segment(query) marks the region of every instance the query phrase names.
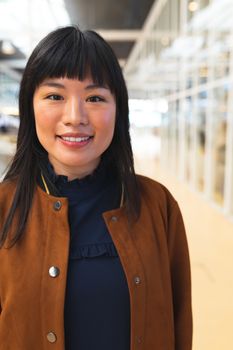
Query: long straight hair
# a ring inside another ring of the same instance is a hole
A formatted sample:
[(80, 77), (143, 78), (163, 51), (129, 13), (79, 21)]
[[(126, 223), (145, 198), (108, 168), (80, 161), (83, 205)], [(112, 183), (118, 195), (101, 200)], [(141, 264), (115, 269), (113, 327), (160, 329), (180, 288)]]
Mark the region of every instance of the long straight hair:
[[(33, 105), (33, 96), (36, 89), (45, 79), (65, 77), (72, 79), (84, 80), (89, 73), (94, 82), (101, 85), (106, 84), (110, 89), (116, 100), (116, 119), (114, 133), (111, 144), (101, 157), (106, 158), (115, 168), (119, 179), (124, 187), (124, 203), (129, 220), (136, 220), (140, 211), (140, 198), (138, 185), (134, 169), (133, 157), (130, 139), (129, 126), (128, 93), (121, 69), (113, 51), (103, 38), (93, 31), (82, 31), (76, 26), (69, 26), (60, 28), (52, 32), (39, 42), (29, 58), (21, 82), (19, 96), (19, 107), (20, 123), (18, 135), (16, 152), (3, 181), (11, 180), (16, 181), (16, 189), (11, 207), (0, 235), (0, 248), (4, 244), (8, 235), (13, 219), (17, 212), (19, 222), (14, 231), (13, 237), (10, 242), (10, 248), (20, 239), (23, 234), (32, 202), (39, 175), (41, 171), (46, 175), (46, 167), (48, 156), (46, 151), (39, 142), (36, 132)], [(56, 194), (56, 188), (53, 188), (52, 192)]]

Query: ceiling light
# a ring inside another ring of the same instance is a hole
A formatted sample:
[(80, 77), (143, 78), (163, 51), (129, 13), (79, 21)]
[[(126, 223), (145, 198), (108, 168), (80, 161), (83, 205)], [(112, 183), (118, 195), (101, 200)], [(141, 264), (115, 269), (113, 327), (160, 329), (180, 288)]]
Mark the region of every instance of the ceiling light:
[(188, 8), (190, 12), (194, 12), (198, 10), (199, 6), (197, 1), (191, 1), (188, 6)]
[(7, 55), (11, 55), (15, 54), (16, 51), (14, 47), (10, 41), (4, 41), (2, 42), (2, 46), (1, 50), (3, 54)]

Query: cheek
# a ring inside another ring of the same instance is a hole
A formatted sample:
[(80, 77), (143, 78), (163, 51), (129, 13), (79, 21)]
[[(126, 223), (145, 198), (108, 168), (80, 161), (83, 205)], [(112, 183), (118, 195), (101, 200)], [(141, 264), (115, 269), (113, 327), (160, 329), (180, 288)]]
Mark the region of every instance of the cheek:
[(44, 134), (48, 134), (55, 126), (56, 125), (54, 116), (53, 115), (53, 114), (48, 112), (48, 109), (41, 106), (35, 106), (34, 109), (34, 113), (36, 129), (38, 137), (41, 136), (43, 137)]
[(115, 115), (116, 113), (115, 108), (114, 108), (109, 111), (104, 112), (106, 113), (101, 114), (101, 116), (97, 117), (95, 122), (96, 128), (104, 132), (109, 131), (107, 132), (112, 133), (114, 132), (115, 122)]
[(43, 125), (43, 119), (47, 120), (44, 117), (44, 109), (36, 102), (35, 101), (33, 105), (35, 121), (36, 127), (40, 127), (38, 126)]

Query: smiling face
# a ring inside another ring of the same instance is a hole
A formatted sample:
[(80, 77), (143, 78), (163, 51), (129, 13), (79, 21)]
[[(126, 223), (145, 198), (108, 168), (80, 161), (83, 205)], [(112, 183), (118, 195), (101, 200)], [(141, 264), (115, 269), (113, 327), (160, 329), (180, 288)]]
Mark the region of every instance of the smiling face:
[(81, 178), (92, 173), (99, 163), (102, 154), (109, 146), (112, 140), (114, 132), (116, 109), (115, 98), (108, 87), (96, 85), (89, 76), (82, 81), (76, 79), (58, 78), (47, 79), (43, 81), (35, 91), (33, 99), (33, 105), (35, 118), (36, 132), (39, 140), (41, 144), (48, 153), (49, 160), (53, 166), (56, 173), (60, 175), (67, 175), (69, 180), (76, 178)]

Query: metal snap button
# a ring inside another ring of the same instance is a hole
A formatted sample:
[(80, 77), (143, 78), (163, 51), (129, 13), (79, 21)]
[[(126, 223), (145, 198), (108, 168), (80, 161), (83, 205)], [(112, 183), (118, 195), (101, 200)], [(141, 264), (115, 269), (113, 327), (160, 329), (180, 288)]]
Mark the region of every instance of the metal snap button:
[(54, 202), (54, 206), (53, 204), (54, 210), (59, 211), (61, 209), (62, 205), (61, 201), (58, 201)]
[(49, 332), (47, 335), (47, 340), (51, 343), (52, 343), (56, 342), (57, 338), (56, 334), (53, 332)]
[(118, 218), (116, 216), (112, 216), (111, 219), (112, 222), (117, 222), (118, 220)]
[(58, 267), (54, 266), (53, 266), (49, 268), (49, 275), (54, 278), (58, 276), (60, 273), (60, 271)]
[(135, 284), (137, 284), (137, 285), (141, 283), (141, 280), (139, 276), (135, 276), (134, 279)]

